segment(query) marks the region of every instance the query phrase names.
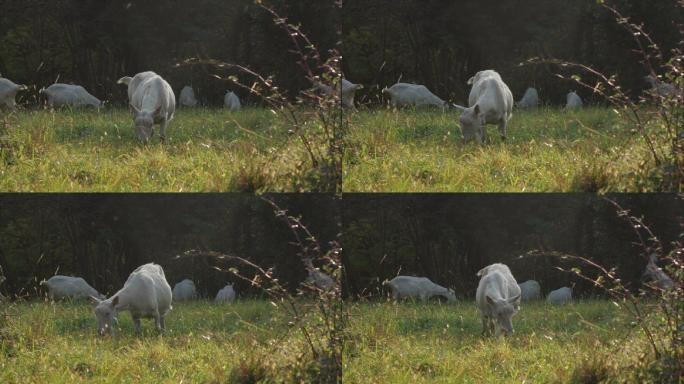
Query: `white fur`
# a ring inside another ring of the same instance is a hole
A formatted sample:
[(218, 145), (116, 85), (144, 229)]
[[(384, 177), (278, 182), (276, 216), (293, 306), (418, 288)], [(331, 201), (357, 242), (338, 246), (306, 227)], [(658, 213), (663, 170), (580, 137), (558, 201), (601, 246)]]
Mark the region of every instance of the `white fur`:
[(308, 275), (303, 284), (310, 285), (321, 290), (328, 290), (334, 287), (335, 281), (332, 277), (325, 273), (321, 271), (313, 265), (311, 259), (305, 259), (304, 262), (305, 267), (308, 272)]
[(522, 301), (538, 300), (541, 299), (541, 290), (540, 285), (537, 281), (533, 280), (529, 280), (519, 284), (521, 291), (521, 297)]
[(483, 329), (483, 334), (497, 334), (501, 331), (508, 336), (513, 333), (512, 317), (516, 314), (519, 309), (521, 297), (521, 290), (511, 272), (505, 264), (495, 263), (480, 270), (476, 275), (481, 277), (476, 294), (476, 303), (479, 309), (482, 321)]
[(676, 89), (675, 85), (661, 81), (661, 80), (651, 75), (649, 75), (644, 78), (652, 87), (651, 92), (658, 96), (663, 97), (668, 97), (676, 93)]
[(11, 110), (16, 110), (16, 100), (15, 102), (17, 92), (23, 90), (29, 89), (24, 85), (20, 85), (16, 84), (8, 79), (0, 77), (0, 107), (5, 106)]
[(561, 305), (566, 303), (572, 300), (572, 289), (568, 287), (563, 287), (556, 290), (549, 292), (546, 299), (547, 303), (557, 305)]
[(82, 86), (57, 83), (39, 91), (47, 98), (47, 103), (49, 107), (61, 107), (65, 106), (76, 107), (92, 106), (98, 109), (103, 106), (103, 102), (98, 99), (86, 91)]
[(175, 96), (171, 87), (162, 77), (152, 72), (144, 72), (137, 75), (130, 80), (126, 78), (119, 79), (124, 85), (128, 80), (128, 90), (131, 109), (134, 119), (136, 132), (140, 141), (147, 142), (153, 134), (153, 128), (155, 124), (160, 124), (160, 137), (163, 142), (166, 136), (166, 129), (169, 123), (173, 118), (175, 111), (176, 103)]
[(192, 300), (195, 299), (197, 294), (196, 289), (194, 282), (188, 279), (184, 279), (184, 280), (176, 284), (173, 289), (173, 297), (176, 302)]
[(235, 93), (231, 91), (227, 91), (224, 97), (224, 106), (231, 111), (237, 111), (241, 109), (241, 102), (239, 98)]
[[(341, 103), (342, 107), (350, 109), (355, 109), (354, 100), (355, 94), (357, 90), (363, 89), (363, 85), (359, 84), (355, 84), (345, 79), (341, 79), (341, 88), (340, 92), (341, 96)], [(315, 88), (320, 91), (323, 95), (328, 96), (334, 95), (336, 93), (334, 87), (320, 83), (316, 83)]]
[(417, 298), (424, 302), (435, 296), (441, 296), (447, 299), (448, 302), (452, 303), (457, 301), (454, 291), (452, 289), (448, 289), (433, 282), (429, 279), (425, 277), (402, 276), (398, 276), (383, 284), (388, 286), (392, 292), (392, 298), (396, 301), (407, 298)]
[(165, 329), (165, 316), (171, 308), (172, 292), (161, 266), (150, 263), (141, 266), (131, 273), (121, 290), (108, 299), (104, 300), (92, 298), (96, 305), (95, 312), (98, 323), (98, 333), (102, 335), (115, 332), (113, 326), (119, 312), (124, 311), (129, 311), (133, 319), (137, 333), (141, 331), (140, 319), (145, 318), (154, 318), (156, 326), (160, 331)]
[(469, 108), (460, 107), (463, 111), (460, 118), (460, 122), (463, 138), (465, 142), (474, 140), (480, 143), (486, 141), (486, 124), (498, 124), (500, 133), (503, 139), (506, 139), (508, 123), (512, 116), (512, 111), (514, 102), (512, 94), (510, 90), (496, 71), (491, 70), (479, 71), (473, 78), (468, 81), (468, 84), (473, 84), (469, 97)]
[(179, 105), (186, 107), (195, 107), (198, 103), (196, 99), (195, 94), (193, 88), (189, 86), (185, 86), (181, 91), (179, 95)]
[(434, 106), (444, 110), (448, 108), (448, 104), (437, 96), (432, 93), (428, 88), (423, 85), (404, 83), (396, 83), (390, 87), (383, 89), (382, 93), (390, 98), (390, 100), (392, 107), (415, 106), (415, 107)]
[(657, 254), (652, 254), (650, 257), (643, 276), (646, 279), (653, 282), (652, 285), (658, 289), (667, 290), (673, 288), (674, 284), (673, 280), (656, 264), (657, 258)]
[(572, 91), (567, 94), (566, 99), (566, 104), (565, 109), (568, 110), (574, 110), (581, 109), (583, 106), (583, 102), (579, 95), (576, 92)]
[(219, 290), (216, 296), (215, 301), (216, 304), (227, 303), (231, 303), (235, 301), (236, 295), (232, 284), (229, 284), (220, 290)]
[(49, 279), (40, 283), (47, 288), (50, 297), (52, 300), (66, 298), (79, 299), (86, 298), (93, 296), (100, 298), (105, 298), (101, 294), (86, 282), (83, 278), (59, 275), (55, 275)]
[(518, 103), (517, 101), (517, 107), (522, 109), (529, 108), (536, 108), (539, 103), (539, 98), (538, 93), (536, 89), (531, 87), (527, 89), (522, 98)]

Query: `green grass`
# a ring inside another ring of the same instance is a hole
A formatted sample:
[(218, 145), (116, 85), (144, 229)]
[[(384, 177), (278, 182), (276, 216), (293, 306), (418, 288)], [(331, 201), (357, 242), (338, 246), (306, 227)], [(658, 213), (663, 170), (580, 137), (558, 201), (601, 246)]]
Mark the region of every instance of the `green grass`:
[(470, 302), (453, 305), (406, 303), (395, 305), (388, 303), (362, 303), (353, 305), (349, 329), (350, 341), (343, 356), (345, 383), (537, 383), (566, 383), (578, 378), (578, 368), (607, 356), (615, 356), (615, 349), (623, 340), (633, 338), (637, 331), (612, 303), (605, 301), (585, 301), (562, 307), (548, 306), (544, 303), (524, 304), (514, 319), (515, 334), (509, 338), (499, 337), (486, 338), (481, 336), (481, 324), (477, 308)]
[(646, 155), (644, 145), (611, 109), (590, 108), (577, 112), (565, 112), (558, 109), (543, 108), (535, 111), (515, 111), (509, 126), (507, 142), (501, 142), (496, 125), (488, 125), (489, 145), (462, 144), (457, 112), (403, 110), (399, 111), (380, 110), (359, 112), (351, 117), (349, 141), (343, 166), (345, 192), (481, 192), (630, 191), (647, 188), (637, 183), (635, 174)]
[(287, 382), (288, 369), (301, 362), (305, 347), (303, 338), (296, 328), (288, 326), (288, 314), (265, 301), (246, 300), (230, 305), (216, 306), (206, 301), (176, 304), (167, 317), (165, 334), (159, 336), (151, 320), (143, 320), (143, 335), (137, 336), (129, 313), (119, 315), (119, 330), (114, 337), (96, 337), (96, 323), (92, 308), (88, 303), (20, 303), (0, 311), (0, 382), (8, 384), (17, 383), (180, 383), (227, 383), (232, 376), (235, 382), (263, 369), (269, 377), (277, 379), (279, 374)]
[(127, 110), (109, 109), (99, 112), (88, 110), (29, 111), (0, 115), (0, 191), (71, 192), (118, 192), (141, 191), (164, 192), (223, 191), (306, 191), (319, 189), (314, 178), (310, 177), (310, 163), (302, 146), (296, 137), (288, 133), (289, 127), (273, 113), (264, 109), (247, 109), (234, 113), (219, 109), (196, 108), (179, 110), (167, 130), (167, 143), (161, 145), (156, 125), (155, 134), (149, 145), (140, 144), (135, 136), (132, 118)]

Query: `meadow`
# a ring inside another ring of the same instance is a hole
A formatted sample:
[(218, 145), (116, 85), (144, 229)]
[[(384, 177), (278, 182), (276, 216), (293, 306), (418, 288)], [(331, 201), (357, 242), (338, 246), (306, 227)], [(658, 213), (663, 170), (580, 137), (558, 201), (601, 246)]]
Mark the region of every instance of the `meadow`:
[(343, 165), (343, 191), (350, 192), (584, 192), (639, 191), (658, 188), (648, 184), (648, 172), (643, 166), (648, 163), (648, 153), (642, 139), (613, 111), (607, 108), (588, 108), (575, 112), (565, 112), (560, 109), (547, 107), (534, 110), (515, 110), (509, 125), (507, 142), (502, 142), (495, 124), (487, 126), (490, 143), (483, 145), (462, 143), (457, 111), (365, 110), (352, 115), (347, 148)]
[[(195, 108), (178, 110), (168, 129), (166, 143), (161, 145), (156, 125), (155, 135), (147, 145), (140, 143), (134, 133), (132, 116), (126, 109), (84, 110), (29, 110), (0, 115), (0, 191), (25, 192), (257, 192), (263, 191), (278, 192), (314, 191), (322, 189), (316, 169), (312, 167), (305, 150), (298, 138), (290, 133), (287, 123), (267, 109), (248, 108), (232, 113), (222, 109)], [(308, 124), (308, 130), (317, 131), (316, 124)]]
[(267, 301), (245, 300), (229, 305), (216, 306), (207, 301), (176, 303), (167, 317), (165, 334), (159, 335), (151, 320), (143, 320), (141, 336), (136, 335), (130, 315), (123, 312), (119, 317), (118, 331), (114, 337), (96, 335), (96, 322), (91, 305), (87, 303), (70, 303), (26, 302), (14, 304), (0, 312), (0, 382), (8, 384), (19, 383), (225, 383), (255, 382), (260, 377), (266, 377), (273, 382), (289, 382), (298, 368), (306, 369), (304, 338), (296, 327), (291, 326), (287, 313)]
[(352, 305), (349, 338), (343, 357), (344, 383), (551, 383), (590, 382), (595, 373), (593, 367), (600, 367), (605, 358), (625, 364), (631, 355), (619, 347), (627, 340), (630, 345), (638, 346), (638, 332), (619, 309), (607, 301), (581, 301), (561, 307), (549, 306), (544, 303), (524, 303), (513, 321), (515, 332), (511, 337), (482, 337), (479, 314), (473, 302), (463, 302), (453, 305), (442, 304), (402, 303), (398, 305), (389, 303), (367, 302)]

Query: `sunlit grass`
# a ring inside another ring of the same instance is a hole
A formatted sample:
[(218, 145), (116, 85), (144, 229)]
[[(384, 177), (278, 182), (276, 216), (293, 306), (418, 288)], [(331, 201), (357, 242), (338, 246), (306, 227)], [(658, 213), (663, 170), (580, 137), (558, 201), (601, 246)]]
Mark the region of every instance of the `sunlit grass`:
[(606, 355), (615, 356), (614, 351), (624, 341), (635, 337), (636, 331), (622, 313), (609, 301), (587, 301), (560, 307), (548, 306), (544, 303), (524, 304), (514, 320), (515, 334), (510, 337), (486, 338), (481, 336), (481, 324), (477, 307), (471, 302), (448, 305), (410, 303), (395, 305), (388, 303), (362, 303), (352, 305), (349, 343), (344, 356), (344, 383), (351, 383), (539, 383), (570, 382), (578, 366)]
[(484, 192), (620, 191), (650, 188), (637, 183), (635, 174), (646, 156), (646, 150), (641, 141), (612, 110), (605, 108), (589, 108), (576, 112), (567, 112), (549, 107), (531, 111), (515, 111), (509, 126), (507, 142), (502, 142), (496, 126), (488, 125), (489, 145), (462, 144), (457, 112), (390, 110), (362, 111), (351, 116), (350, 130), (343, 168), (345, 192), (416, 192), (427, 191)]
[(78, 383), (82, 382), (117, 383), (124, 382), (139, 383), (168, 382), (179, 383), (226, 382), (236, 372), (263, 367), (270, 377), (288, 378), (287, 367), (295, 365), (301, 359), (305, 341), (297, 329), (289, 326), (287, 313), (265, 301), (246, 300), (230, 305), (217, 306), (207, 301), (175, 304), (166, 321), (167, 330), (162, 336), (157, 332), (152, 320), (143, 320), (143, 335), (136, 335), (130, 315), (123, 312), (119, 317), (118, 331), (114, 337), (96, 337), (96, 321), (90, 305), (86, 303), (21, 303), (5, 309), (0, 325), (0, 383)]
[(0, 116), (0, 191), (35, 191), (39, 192), (86, 191), (162, 191), (167, 192), (218, 191), (291, 191), (316, 190), (315, 180), (306, 178), (310, 162), (300, 142), (289, 133), (287, 123), (268, 110), (254, 108), (232, 113), (222, 109), (195, 108), (179, 110), (167, 131), (167, 143), (161, 144), (155, 127), (156, 134), (147, 146), (142, 144), (135, 137), (132, 119), (128, 111), (121, 109), (109, 109), (98, 113), (92, 110), (24, 111)]

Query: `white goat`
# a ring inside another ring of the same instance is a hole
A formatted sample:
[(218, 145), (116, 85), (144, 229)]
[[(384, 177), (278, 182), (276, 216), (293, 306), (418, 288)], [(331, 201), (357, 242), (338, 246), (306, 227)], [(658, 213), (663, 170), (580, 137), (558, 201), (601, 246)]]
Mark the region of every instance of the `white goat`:
[(0, 77), (0, 107), (4, 105), (11, 110), (16, 110), (16, 94), (20, 91), (29, 89), (27, 86), (23, 85), (16, 84), (8, 79)]
[(241, 102), (239, 98), (235, 93), (231, 91), (227, 91), (224, 97), (224, 106), (231, 111), (237, 111), (241, 109)]
[(181, 91), (179, 95), (179, 105), (186, 107), (194, 107), (198, 104), (193, 88), (189, 86), (185, 86)]
[(82, 86), (67, 84), (56, 83), (38, 92), (46, 97), (48, 106), (52, 108), (59, 107), (79, 107), (90, 106), (99, 109), (103, 107), (104, 103), (88, 92)]
[(662, 97), (668, 97), (674, 95), (676, 92), (676, 85), (668, 83), (662, 81), (658, 78), (652, 75), (644, 76), (644, 80), (648, 82), (652, 86), (651, 92), (655, 95)]
[(469, 108), (454, 105), (454, 107), (463, 111), (460, 118), (460, 122), (464, 143), (473, 140), (482, 143), (486, 141), (486, 124), (498, 124), (500, 133), (504, 141), (507, 137), (507, 131), (508, 123), (512, 116), (514, 102), (512, 94), (509, 88), (503, 81), (500, 75), (495, 70), (485, 70), (479, 72), (467, 82), (473, 85), (469, 97)]
[(529, 87), (525, 92), (521, 100), (516, 103), (517, 107), (522, 109), (529, 108), (536, 108), (539, 103), (539, 98), (537, 90), (535, 88)]
[(511, 335), (514, 331), (512, 323), (512, 317), (516, 314), (519, 309), (521, 297), (521, 290), (518, 285), (509, 268), (505, 264), (495, 263), (480, 270), (476, 275), (481, 277), (476, 294), (476, 302), (480, 312), (483, 328), (483, 335), (490, 334), (498, 334), (500, 330), (506, 335)]
[(429, 279), (425, 277), (403, 276), (398, 276), (382, 284), (389, 287), (392, 293), (392, 297), (395, 302), (401, 299), (412, 298), (417, 298), (423, 302), (425, 302), (432, 297), (437, 296), (444, 297), (449, 303), (453, 303), (457, 301), (455, 293), (452, 289), (448, 289), (433, 282)]
[(122, 84), (128, 84), (128, 90), (130, 101), (130, 106), (134, 119), (136, 132), (140, 141), (147, 142), (153, 134), (153, 127), (156, 123), (160, 125), (160, 135), (162, 142), (165, 141), (168, 124), (173, 119), (176, 105), (175, 96), (171, 87), (162, 77), (152, 72), (143, 72), (132, 78), (124, 77), (118, 81)]
[(229, 284), (220, 290), (219, 290), (216, 296), (215, 301), (216, 304), (227, 303), (231, 303), (235, 301), (236, 295), (232, 284)]
[(583, 106), (583, 102), (579, 95), (574, 91), (567, 93), (566, 100), (566, 104), (565, 109), (568, 110), (577, 110), (582, 108)]
[(656, 264), (657, 258), (657, 254), (654, 253), (650, 255), (648, 263), (642, 277), (644, 281), (645, 280), (652, 281), (654, 287), (663, 290), (668, 290), (673, 288), (674, 284), (673, 280)]
[(97, 327), (99, 335), (110, 334), (114, 333), (114, 325), (118, 312), (127, 310), (131, 313), (137, 333), (141, 333), (141, 318), (154, 318), (157, 329), (161, 331), (165, 330), (165, 316), (172, 307), (172, 292), (161, 266), (151, 263), (141, 266), (131, 273), (121, 290), (105, 301), (95, 297), (90, 297), (95, 305), (95, 312), (98, 323)]
[(521, 291), (521, 297), (522, 301), (538, 300), (541, 299), (541, 289), (540, 285), (537, 281), (533, 280), (529, 280), (519, 284)]
[(383, 95), (389, 97), (391, 105), (395, 108), (407, 106), (422, 107), (434, 106), (442, 109), (443, 111), (448, 108), (448, 103), (431, 92), (428, 88), (423, 85), (404, 83), (397, 83), (389, 87), (382, 90)]
[(560, 305), (568, 303), (572, 300), (572, 289), (569, 287), (563, 287), (556, 290), (549, 292), (546, 299), (547, 303), (556, 305)]
[(55, 275), (48, 279), (41, 282), (40, 285), (47, 287), (49, 296), (52, 300), (65, 298), (78, 299), (89, 298), (87, 297), (94, 296), (100, 298), (105, 298), (101, 294), (86, 282), (83, 278), (59, 275)]
[(173, 289), (173, 297), (174, 301), (178, 302), (183, 301), (187, 301), (195, 299), (197, 294), (196, 289), (194, 282), (188, 279), (185, 279), (175, 285)]

